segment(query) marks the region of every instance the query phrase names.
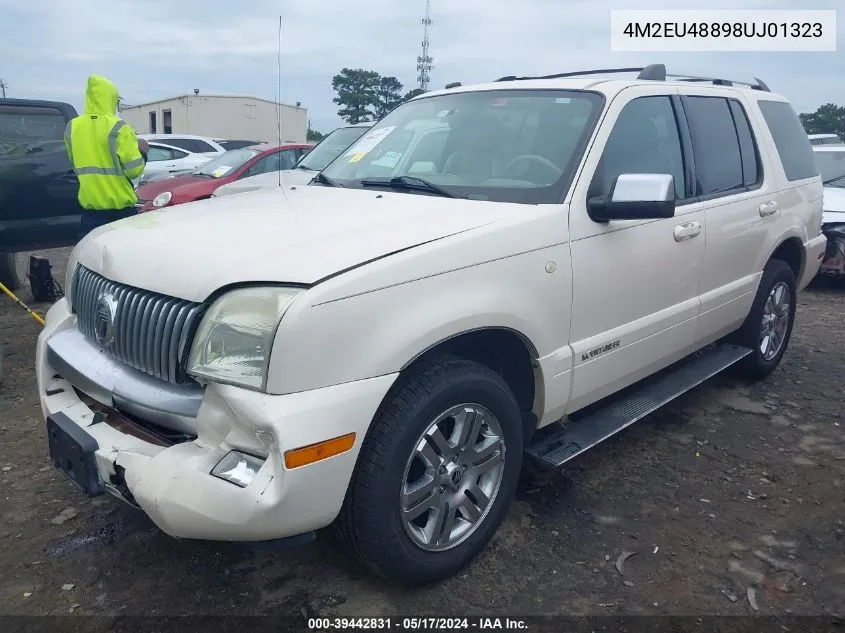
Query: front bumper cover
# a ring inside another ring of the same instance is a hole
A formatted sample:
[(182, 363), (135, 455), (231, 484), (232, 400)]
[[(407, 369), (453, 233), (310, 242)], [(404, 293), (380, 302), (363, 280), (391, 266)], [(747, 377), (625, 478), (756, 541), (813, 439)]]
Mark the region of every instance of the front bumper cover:
[[(298, 535), (328, 526), (339, 513), (366, 432), (379, 404), (395, 380), (395, 374), (279, 397), (212, 383), (205, 389), (196, 419), (197, 439), (166, 446), (157, 444), (100, 421), (99, 414), (84, 401), (71, 383), (49, 363), (47, 350), (50, 339), (76, 326), (64, 300), (60, 300), (48, 313), (46, 326), (39, 337), (36, 354), (39, 397), (44, 417), (61, 415), (97, 441), (92, 460), (106, 489), (112, 492), (115, 482), (125, 485), (133, 500), (165, 533), (182, 538), (234, 541), (269, 541)], [(227, 452), (234, 449), (267, 457), (253, 481), (245, 489), (210, 475), (211, 470)], [(288, 470), (284, 463), (284, 452), (353, 432), (357, 434), (352, 450), (306, 466)]]

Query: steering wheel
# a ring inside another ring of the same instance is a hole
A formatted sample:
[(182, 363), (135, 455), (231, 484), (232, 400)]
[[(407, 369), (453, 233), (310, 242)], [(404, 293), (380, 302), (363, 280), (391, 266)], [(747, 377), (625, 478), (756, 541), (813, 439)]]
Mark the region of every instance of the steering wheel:
[(549, 160), (541, 156), (532, 154), (523, 154), (515, 158), (507, 165), (503, 171), (503, 176), (507, 176), (513, 167), (524, 162), (534, 162), (539, 163), (552, 171), (552, 173), (556, 174), (555, 179), (559, 178), (562, 174), (562, 170), (561, 170)]

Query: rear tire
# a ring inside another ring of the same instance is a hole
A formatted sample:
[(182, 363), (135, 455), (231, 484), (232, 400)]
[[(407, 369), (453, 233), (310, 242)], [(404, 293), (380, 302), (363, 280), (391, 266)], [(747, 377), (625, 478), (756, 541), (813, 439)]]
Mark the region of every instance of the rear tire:
[(768, 376), (779, 364), (788, 346), (793, 327), (796, 308), (797, 288), (795, 276), (789, 265), (781, 260), (772, 259), (765, 266), (758, 290), (750, 311), (743, 325), (732, 335), (732, 341), (741, 346), (751, 348), (752, 352), (734, 366), (735, 374), (747, 379), (758, 380)]
[(7, 287), (10, 291), (14, 291), (20, 288), (21, 284), (17, 268), (17, 258), (16, 253), (2, 251), (0, 254), (0, 282)]
[(409, 585), (422, 585), (454, 575), (483, 549), (499, 527), (514, 496), (523, 459), (523, 429), (519, 405), (503, 378), (482, 364), (451, 357), (442, 357), (400, 378), (376, 414), (364, 443), (336, 527), (342, 541), (356, 558), (379, 575)]

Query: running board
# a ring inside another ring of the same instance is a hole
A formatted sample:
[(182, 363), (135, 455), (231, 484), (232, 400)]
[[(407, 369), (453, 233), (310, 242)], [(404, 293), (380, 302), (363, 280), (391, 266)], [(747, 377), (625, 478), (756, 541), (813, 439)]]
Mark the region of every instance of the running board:
[(529, 456), (551, 466), (558, 467), (618, 432), (626, 428), (674, 399), (704, 382), (751, 353), (751, 349), (725, 344), (700, 351), (661, 372), (630, 387), (607, 404), (598, 403), (588, 408), (584, 413), (576, 412), (564, 423), (551, 424), (549, 430), (541, 429), (526, 451)]

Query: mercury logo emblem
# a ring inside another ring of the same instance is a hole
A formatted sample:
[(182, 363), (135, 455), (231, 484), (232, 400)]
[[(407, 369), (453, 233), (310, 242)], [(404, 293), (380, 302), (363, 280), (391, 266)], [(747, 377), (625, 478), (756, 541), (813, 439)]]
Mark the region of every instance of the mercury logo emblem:
[(117, 310), (117, 301), (111, 293), (101, 294), (97, 301), (94, 322), (94, 334), (96, 341), (101, 348), (107, 347), (113, 343), (115, 334), (115, 321)]

